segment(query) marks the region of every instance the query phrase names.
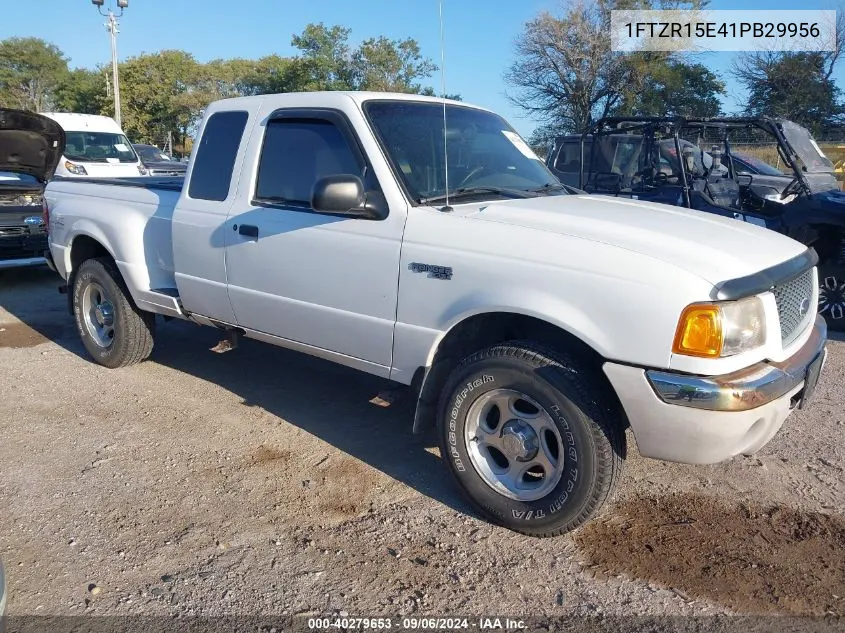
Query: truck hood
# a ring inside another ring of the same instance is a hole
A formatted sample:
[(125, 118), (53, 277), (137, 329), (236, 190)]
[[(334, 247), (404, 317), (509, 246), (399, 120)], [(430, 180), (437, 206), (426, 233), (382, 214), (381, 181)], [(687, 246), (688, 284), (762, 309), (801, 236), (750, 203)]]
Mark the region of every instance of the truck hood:
[(64, 150), (65, 144), (65, 134), (60, 125), (51, 119), (28, 111), (0, 108), (0, 171), (28, 174), (45, 183), (51, 179)]
[(801, 254), (807, 248), (798, 242), (773, 231), (732, 219), (684, 208), (605, 196), (567, 195), (491, 202), (481, 205), (465, 217), (484, 221), (497, 222), (594, 241), (638, 253), (685, 270), (713, 284), (755, 273)]

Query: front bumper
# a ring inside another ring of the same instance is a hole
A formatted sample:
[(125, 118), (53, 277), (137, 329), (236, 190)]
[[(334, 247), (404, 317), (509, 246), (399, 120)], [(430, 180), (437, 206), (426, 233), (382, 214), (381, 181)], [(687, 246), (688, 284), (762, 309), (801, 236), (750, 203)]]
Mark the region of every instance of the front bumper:
[[(7, 234), (0, 235), (0, 269), (45, 265), (45, 259), (40, 255), (47, 246), (47, 233), (22, 233)], [(19, 229), (16, 227), (7, 227), (6, 230)]]
[(608, 363), (604, 364), (604, 370), (619, 397), (631, 425), (640, 453), (648, 457), (688, 463), (715, 463), (741, 453), (746, 454), (756, 452), (775, 435), (793, 408), (803, 402), (808, 368), (811, 372), (811, 381), (817, 376), (824, 361), (827, 328), (823, 318), (817, 317), (810, 337), (798, 352), (782, 363), (761, 363), (729, 375), (710, 377), (693, 376)]
[(0, 260), (0, 270), (4, 269), (26, 267), (37, 266), (41, 266), (47, 263), (44, 257), (28, 257), (26, 258)]

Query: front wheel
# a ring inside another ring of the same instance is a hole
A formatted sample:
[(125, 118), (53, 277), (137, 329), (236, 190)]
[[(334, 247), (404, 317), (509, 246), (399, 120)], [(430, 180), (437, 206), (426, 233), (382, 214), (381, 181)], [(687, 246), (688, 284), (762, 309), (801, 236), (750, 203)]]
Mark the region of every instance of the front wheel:
[(834, 263), (822, 263), (818, 271), (820, 288), (819, 293), (819, 312), (826, 320), (829, 329), (839, 331), (845, 330), (845, 265)]
[(450, 375), (440, 403), (440, 439), (442, 455), (462, 491), (485, 516), (510, 529), (532, 536), (554, 536), (573, 530), (593, 516), (610, 497), (621, 474), (624, 455), (624, 427), (616, 405), (609, 402), (607, 387), (584, 366), (566, 355), (556, 353), (531, 342), (511, 342), (481, 351), (463, 360)]
[(125, 367), (140, 362), (149, 356), (153, 347), (154, 315), (140, 310), (135, 305), (113, 261), (108, 258), (87, 259), (74, 275), (73, 292), (73, 307), (76, 324), (84, 346), (97, 363), (109, 368)]

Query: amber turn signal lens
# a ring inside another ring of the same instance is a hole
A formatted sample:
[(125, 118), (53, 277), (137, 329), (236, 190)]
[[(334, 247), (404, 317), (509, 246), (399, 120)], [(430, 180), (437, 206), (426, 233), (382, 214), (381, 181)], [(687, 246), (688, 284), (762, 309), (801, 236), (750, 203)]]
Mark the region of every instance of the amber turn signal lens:
[(686, 307), (680, 318), (673, 345), (673, 353), (694, 356), (711, 358), (720, 356), (722, 348), (723, 338), (721, 312), (720, 306), (709, 304), (697, 304)]

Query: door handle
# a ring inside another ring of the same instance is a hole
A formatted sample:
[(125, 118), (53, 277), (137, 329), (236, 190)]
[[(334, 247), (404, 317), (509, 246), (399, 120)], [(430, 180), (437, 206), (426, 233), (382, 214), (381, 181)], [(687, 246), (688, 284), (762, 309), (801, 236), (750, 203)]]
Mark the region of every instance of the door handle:
[(238, 228), (239, 234), (248, 237), (255, 238), (257, 239), (259, 235), (259, 230), (258, 226), (252, 225), (241, 224)]

